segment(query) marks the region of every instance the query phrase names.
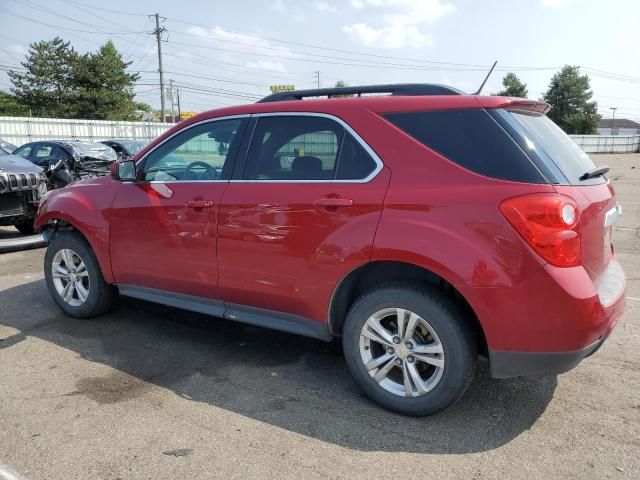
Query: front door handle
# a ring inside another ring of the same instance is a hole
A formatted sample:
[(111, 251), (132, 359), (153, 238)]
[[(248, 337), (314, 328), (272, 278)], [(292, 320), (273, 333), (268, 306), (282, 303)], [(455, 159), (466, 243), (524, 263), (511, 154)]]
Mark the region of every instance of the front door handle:
[(214, 202), (210, 200), (194, 200), (187, 202), (186, 206), (190, 208), (197, 209), (208, 209), (213, 207), (214, 206)]
[(343, 198), (335, 197), (326, 197), (315, 200), (314, 205), (321, 208), (340, 208), (351, 207), (354, 203), (352, 199)]

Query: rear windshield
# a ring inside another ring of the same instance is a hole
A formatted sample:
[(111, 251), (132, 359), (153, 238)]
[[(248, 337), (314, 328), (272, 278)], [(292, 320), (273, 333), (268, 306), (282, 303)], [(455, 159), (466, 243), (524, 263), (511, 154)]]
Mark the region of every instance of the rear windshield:
[(606, 178), (602, 176), (583, 181), (579, 179), (585, 173), (595, 168), (595, 164), (581, 148), (559, 127), (545, 115), (529, 111), (515, 110), (508, 110), (508, 114), (523, 128), (529, 147), (538, 154), (548, 156), (548, 160), (553, 161), (558, 168), (566, 178), (569, 184), (578, 185), (589, 185), (606, 182)]
[(524, 151), (493, 117), (483, 109), (468, 109), (419, 112), (409, 112), (388, 114), (384, 117), (397, 127), (428, 147), (463, 167), (488, 177), (528, 183), (543, 183), (547, 181)]

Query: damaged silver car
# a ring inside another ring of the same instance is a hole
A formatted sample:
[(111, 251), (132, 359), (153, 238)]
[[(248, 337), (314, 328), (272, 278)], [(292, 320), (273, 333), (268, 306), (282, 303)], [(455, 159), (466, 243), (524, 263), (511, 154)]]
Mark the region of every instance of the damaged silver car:
[(23, 234), (34, 234), (33, 222), (39, 203), (47, 192), (47, 180), (42, 168), (28, 161), (14, 155), (0, 154), (0, 226), (13, 226)]

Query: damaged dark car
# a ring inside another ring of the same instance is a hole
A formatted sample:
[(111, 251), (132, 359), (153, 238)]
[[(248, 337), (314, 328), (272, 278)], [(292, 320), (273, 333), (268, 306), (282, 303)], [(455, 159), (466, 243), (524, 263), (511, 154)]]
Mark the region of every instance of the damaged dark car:
[(110, 147), (100, 143), (81, 141), (69, 141), (58, 140), (54, 141), (43, 141), (27, 143), (17, 148), (13, 153), (37, 165), (46, 169), (57, 164), (62, 161), (65, 169), (69, 172), (69, 183), (81, 179), (104, 175), (110, 172), (111, 165), (118, 157), (115, 151)]

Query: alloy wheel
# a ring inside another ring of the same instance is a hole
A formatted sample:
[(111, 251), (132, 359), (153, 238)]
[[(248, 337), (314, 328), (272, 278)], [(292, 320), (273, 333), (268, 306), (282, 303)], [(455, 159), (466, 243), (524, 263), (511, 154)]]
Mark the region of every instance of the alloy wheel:
[(70, 249), (60, 249), (54, 256), (51, 267), (52, 271), (52, 278), (55, 289), (65, 303), (75, 307), (81, 306), (88, 299), (90, 288), (90, 282), (89, 275), (84, 262), (80, 256), (74, 251)]
[(369, 374), (382, 388), (391, 393), (403, 397), (418, 397), (430, 392), (441, 380), (445, 366), (444, 350), (439, 338), (427, 320), (409, 310), (401, 308), (386, 308), (376, 312), (367, 319), (362, 328), (359, 341), (359, 348), (362, 361)]

